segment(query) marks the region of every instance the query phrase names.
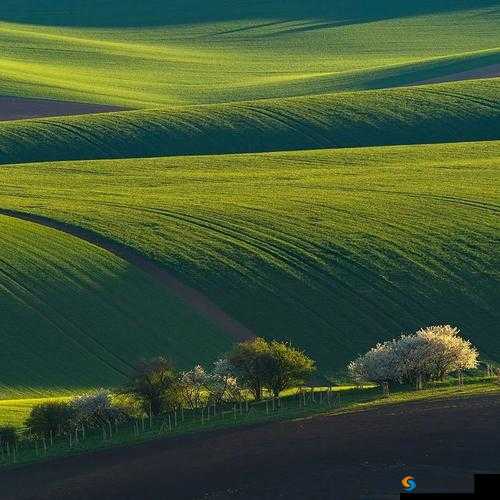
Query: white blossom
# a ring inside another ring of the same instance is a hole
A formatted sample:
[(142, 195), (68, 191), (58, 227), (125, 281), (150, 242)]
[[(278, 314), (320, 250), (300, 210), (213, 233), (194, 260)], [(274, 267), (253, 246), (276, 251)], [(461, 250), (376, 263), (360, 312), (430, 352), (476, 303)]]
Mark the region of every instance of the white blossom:
[(74, 410), (73, 424), (76, 426), (85, 425), (91, 427), (99, 426), (108, 422), (122, 420), (125, 418), (125, 414), (118, 408), (113, 405), (111, 394), (105, 390), (100, 390), (95, 393), (85, 394), (77, 397), (72, 400), (70, 404)]
[(188, 407), (195, 408), (200, 406), (208, 402), (220, 403), (226, 400), (234, 400), (239, 396), (240, 392), (236, 378), (234, 377), (232, 368), (229, 362), (225, 359), (219, 359), (214, 362), (212, 371), (207, 371), (200, 365), (195, 366), (192, 370), (183, 373), (181, 377), (181, 383), (184, 400)]
[(440, 325), (424, 328), (411, 335), (402, 335), (397, 339), (378, 344), (369, 351), (349, 364), (348, 369), (351, 377), (358, 382), (370, 380), (376, 382), (399, 381), (413, 381), (418, 378), (429, 379), (443, 378), (446, 374), (476, 367), (478, 363), (478, 352), (469, 341), (460, 337), (458, 329), (449, 325)]

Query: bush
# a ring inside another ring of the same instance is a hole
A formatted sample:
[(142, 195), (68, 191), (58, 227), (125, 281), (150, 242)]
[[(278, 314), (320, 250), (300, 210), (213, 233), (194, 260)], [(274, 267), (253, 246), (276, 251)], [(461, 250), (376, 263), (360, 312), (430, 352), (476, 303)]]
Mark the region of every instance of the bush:
[(399, 338), (379, 344), (363, 355), (359, 357), (348, 365), (349, 374), (357, 382), (365, 381), (384, 382), (394, 381), (399, 382), (416, 382), (420, 385), (422, 380), (428, 380), (443, 379), (447, 374), (477, 367), (478, 361), (478, 352), (469, 342), (459, 336), (459, 330), (449, 325), (440, 325), (424, 328), (411, 335), (403, 335)]
[(159, 357), (146, 361), (142, 361), (136, 366), (124, 391), (124, 392), (137, 398), (141, 403), (144, 411), (157, 415), (163, 411), (178, 407), (182, 399), (180, 383), (180, 378), (172, 362), (164, 357)]
[(425, 375), (432, 379), (442, 379), (449, 373), (476, 368), (478, 365), (478, 352), (469, 341), (464, 339), (459, 336), (460, 330), (449, 325), (443, 325), (439, 326), (432, 326), (419, 330), (416, 335), (420, 342), (420, 358), (425, 360), (424, 371)]
[(73, 423), (75, 427), (83, 425), (92, 428), (99, 427), (110, 422), (120, 422), (127, 419), (127, 415), (124, 410), (118, 407), (113, 404), (111, 395), (108, 391), (102, 390), (96, 393), (79, 396), (72, 400), (71, 405), (73, 412)]
[(0, 448), (12, 448), (16, 445), (18, 440), (18, 436), (15, 427), (11, 426), (0, 426)]
[(143, 403), (134, 396), (130, 394), (121, 392), (113, 394), (113, 405), (117, 410), (121, 412), (125, 420), (129, 419), (140, 418), (144, 415)]
[(56, 435), (60, 435), (72, 430), (75, 412), (72, 406), (65, 402), (46, 402), (33, 407), (25, 423), (25, 425), (31, 434), (39, 437), (51, 434)]
[(355, 382), (359, 383), (367, 381), (371, 381), (379, 383), (397, 380), (400, 376), (399, 372), (400, 368), (400, 356), (396, 349), (397, 340), (393, 340), (378, 344), (363, 355), (359, 357), (348, 365), (348, 371), (350, 376)]
[(311, 376), (315, 371), (315, 362), (301, 351), (285, 343), (272, 340), (269, 344), (269, 362), (265, 379), (265, 386), (270, 389), (275, 397), (278, 397), (281, 391), (293, 386), (303, 384), (307, 378)]
[(241, 391), (234, 373), (234, 367), (225, 359), (220, 359), (214, 362), (212, 371), (206, 375), (206, 388), (208, 392), (210, 401), (219, 404), (226, 401), (232, 402), (241, 401), (242, 397)]
[(204, 400), (204, 394), (206, 390), (207, 376), (208, 376), (204, 368), (200, 365), (196, 365), (193, 369), (182, 373), (180, 380), (180, 387), (183, 405), (191, 409), (201, 407)]
[(234, 370), (234, 373), (240, 384), (251, 392), (255, 400), (261, 400), (265, 381), (265, 373), (268, 360), (268, 344), (266, 340), (261, 338), (255, 338), (253, 339), (239, 343), (235, 346), (228, 356), (228, 361)]
[(270, 341), (260, 338), (256, 338), (251, 340), (237, 344), (228, 357), (228, 361), (232, 367), (239, 383), (250, 390), (256, 400), (261, 400), (263, 387), (271, 390), (276, 397), (281, 391), (295, 384), (301, 383), (315, 371), (315, 363), (301, 351), (285, 343), (276, 341)]
[(218, 404), (229, 401), (233, 402), (241, 400), (241, 391), (234, 374), (234, 369), (226, 359), (219, 359), (214, 362), (212, 371), (207, 371), (200, 365), (195, 366), (192, 370), (183, 373), (181, 377), (181, 385), (183, 404), (190, 408), (196, 408), (208, 403), (214, 403)]

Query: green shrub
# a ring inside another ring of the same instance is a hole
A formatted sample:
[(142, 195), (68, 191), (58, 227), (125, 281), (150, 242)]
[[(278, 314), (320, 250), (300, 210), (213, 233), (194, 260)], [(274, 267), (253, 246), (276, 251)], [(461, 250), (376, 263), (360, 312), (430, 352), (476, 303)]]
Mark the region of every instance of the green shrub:
[(280, 392), (288, 388), (301, 383), (315, 372), (315, 362), (301, 351), (283, 342), (266, 340), (262, 338), (255, 338), (236, 345), (229, 355), (228, 360), (239, 383), (250, 390), (256, 400), (260, 400), (262, 396), (262, 390), (267, 387), (275, 397), (279, 396)]
[(51, 434), (56, 435), (64, 434), (72, 429), (75, 412), (73, 407), (69, 404), (65, 402), (46, 402), (33, 407), (25, 423), (30, 434), (37, 436), (42, 436)]
[(177, 407), (181, 400), (180, 381), (180, 377), (173, 364), (169, 359), (160, 356), (146, 361), (144, 360), (137, 364), (123, 393), (136, 397), (142, 404), (143, 410), (154, 415), (158, 415), (163, 411)]

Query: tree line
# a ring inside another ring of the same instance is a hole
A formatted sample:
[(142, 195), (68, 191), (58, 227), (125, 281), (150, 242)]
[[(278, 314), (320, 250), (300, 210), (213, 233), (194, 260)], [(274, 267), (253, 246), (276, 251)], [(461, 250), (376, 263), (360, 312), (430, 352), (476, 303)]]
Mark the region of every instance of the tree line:
[[(199, 409), (208, 406), (241, 403), (251, 399), (259, 401), (266, 397), (278, 398), (287, 389), (305, 384), (317, 370), (315, 361), (301, 350), (288, 343), (260, 338), (255, 338), (236, 344), (225, 356), (217, 360), (208, 368), (198, 365), (187, 371), (179, 371), (168, 357), (163, 356), (141, 361), (135, 366), (124, 385), (112, 393), (105, 389), (94, 393), (78, 396), (69, 401), (51, 401), (34, 406), (25, 422), (27, 435), (53, 441), (56, 436), (70, 436), (76, 431), (84, 434), (89, 430), (109, 427), (110, 434), (111, 427), (146, 414), (151, 418), (174, 411)], [(447, 324), (423, 328), (412, 335), (404, 334), (397, 338), (378, 344), (348, 364), (347, 373), (354, 383), (374, 382), (378, 384), (395, 384), (414, 383), (419, 390), (426, 381), (441, 379), (450, 373), (475, 368), (478, 364), (478, 352), (469, 341), (461, 337), (458, 329)], [(0, 427), (0, 446), (12, 446), (17, 438), (16, 430), (11, 427)]]

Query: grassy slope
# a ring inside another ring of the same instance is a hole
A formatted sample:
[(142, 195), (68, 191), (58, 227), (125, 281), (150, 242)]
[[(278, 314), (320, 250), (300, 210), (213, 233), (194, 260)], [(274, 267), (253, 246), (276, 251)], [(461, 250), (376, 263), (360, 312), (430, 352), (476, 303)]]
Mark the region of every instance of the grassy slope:
[(0, 399), (0, 426), (5, 425), (12, 425), (16, 427), (21, 428), (31, 409), (35, 405), (51, 401), (67, 401), (71, 396), (52, 396), (54, 397), (32, 398), (6, 399)]
[(186, 366), (200, 359), (210, 360), (230, 344), (228, 339), (146, 275), (120, 259), (92, 245), (54, 230), (0, 215), (0, 348), (1, 358), (0, 381), (0, 396), (22, 394), (37, 391), (42, 393), (59, 388), (75, 389), (121, 382), (132, 364), (143, 356), (151, 356), (164, 352), (173, 355), (181, 365)]
[[(0, 3), (0, 93), (123, 105), (150, 110), (115, 115), (0, 123), (0, 163), (64, 159), (281, 150), (324, 147), (492, 139), (498, 139), (498, 80), (409, 89), (328, 95), (332, 92), (393, 87), (499, 63), (498, 0), (381, 0), (368, 7), (364, 0), (260, 0), (150, 0), (144, 3), (131, 0), (6, 0)], [(261, 155), (50, 164), (0, 168), (0, 205), (44, 214), (90, 228), (133, 245), (205, 292), (239, 319), (263, 335), (290, 338), (316, 356), (324, 366), (338, 368), (354, 354), (375, 341), (433, 321), (457, 322), (490, 358), (499, 360), (500, 346), (493, 330), (499, 319), (492, 302), (495, 290), (492, 243), (497, 205), (492, 185), (498, 160), (498, 143), (360, 150), (303, 152)], [(131, 324), (150, 332), (147, 354), (165, 348), (183, 362), (210, 357), (227, 345), (227, 339), (195, 319), (180, 304), (175, 317), (156, 318), (151, 311), (171, 311), (175, 305), (163, 290), (155, 292), (147, 278), (138, 279), (128, 265), (84, 243), (1, 217), (0, 225), (9, 224), (8, 237), (2, 234), (0, 286), (6, 288), (5, 268), (29, 290), (1, 293), (8, 323), (0, 342), (13, 337), (22, 341), (9, 343), (8, 379), (3, 385), (60, 387), (66, 358), (40, 357), (28, 331), (54, 336), (54, 330), (41, 313), (76, 338), (83, 332), (101, 332), (126, 361), (138, 353)], [(119, 379), (115, 367), (84, 371), (96, 357), (83, 353), (63, 381), (80, 387)], [(85, 300), (72, 300), (62, 314), (52, 307), (82, 293), (73, 274), (85, 275)], [(95, 304), (97, 290), (107, 295), (116, 286), (117, 302)], [(46, 294), (38, 311), (26, 309), (40, 288)], [(114, 344), (123, 332), (132, 348), (126, 354)], [(174, 343), (163, 343), (164, 330), (180, 333)], [(31, 234), (46, 256), (28, 253), (34, 244)], [(51, 346), (59, 353), (68, 346), (59, 341)], [(53, 359), (61, 359), (61, 371), (53, 371)], [(20, 372), (17, 361), (31, 368)], [(202, 105), (174, 109), (171, 105)], [(121, 301), (132, 306), (126, 314)]]
[(493, 244), (497, 227), (499, 142), (315, 151), (271, 154), (56, 163), (9, 166), (0, 168), (0, 206), (46, 215), (93, 229), (111, 238), (128, 243), (173, 270), (186, 282), (206, 292), (211, 298), (256, 333), (291, 340), (311, 353), (326, 369), (341, 368), (347, 359), (375, 342), (430, 323), (448, 322), (459, 325), (488, 358), (500, 359), (500, 341), (496, 329), (500, 317), (494, 300), (498, 291), (494, 268), (495, 254)]
[(185, 154), (209, 154), (355, 146), (483, 140), (500, 138), (497, 125), (500, 117), (498, 98), (500, 87), (500, 78), (415, 87), (347, 93), (179, 108), (166, 111), (140, 111), (16, 121), (0, 123), (0, 163), (79, 159), (162, 156)]
[(403, 85), (500, 62), (499, 2), (487, 0), (434, 0), (420, 1), (380, 0), (369, 5), (363, 0), (309, 1), (266, 0), (258, 3), (248, 0), (190, 0), (191, 8), (185, 0), (136, 2), (109, 0), (93, 8), (88, 2), (48, 0), (27, 7), (24, 1), (4, 0), (0, 6), (0, 94), (58, 98), (148, 108), (173, 105), (213, 103)]

